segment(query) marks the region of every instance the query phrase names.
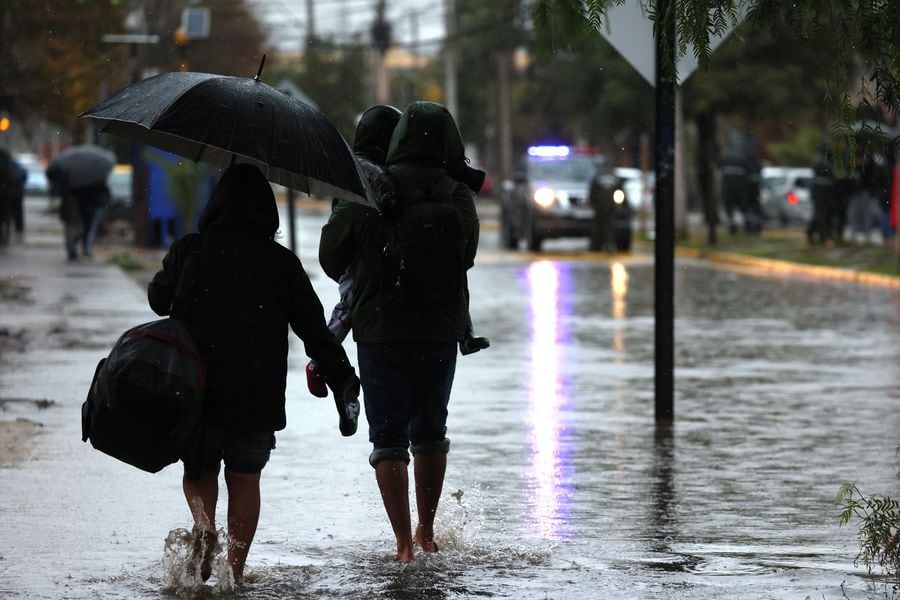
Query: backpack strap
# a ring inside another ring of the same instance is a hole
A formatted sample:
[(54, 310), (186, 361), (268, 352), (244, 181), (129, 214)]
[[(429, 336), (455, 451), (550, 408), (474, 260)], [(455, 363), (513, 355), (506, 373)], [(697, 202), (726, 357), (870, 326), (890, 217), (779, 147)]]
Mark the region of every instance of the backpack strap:
[(186, 315), (191, 302), (194, 298), (201, 267), (202, 235), (196, 234), (188, 237), (188, 253), (179, 276), (170, 312), (171, 317), (183, 319)]

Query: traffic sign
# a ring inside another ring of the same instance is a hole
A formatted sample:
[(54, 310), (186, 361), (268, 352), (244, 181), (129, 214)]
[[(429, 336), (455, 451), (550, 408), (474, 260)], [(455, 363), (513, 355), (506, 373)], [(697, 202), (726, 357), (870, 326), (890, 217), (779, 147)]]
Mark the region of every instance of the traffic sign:
[[(631, 0), (622, 5), (610, 5), (606, 12), (606, 19), (601, 29), (600, 33), (651, 85), (655, 87), (655, 46), (653, 34), (653, 24), (640, 0)], [(677, 81), (680, 85), (697, 69), (698, 62), (692, 45), (688, 45), (686, 54), (677, 60)], [(734, 26), (729, 23), (725, 32), (710, 37), (710, 47), (712, 52), (731, 32)]]

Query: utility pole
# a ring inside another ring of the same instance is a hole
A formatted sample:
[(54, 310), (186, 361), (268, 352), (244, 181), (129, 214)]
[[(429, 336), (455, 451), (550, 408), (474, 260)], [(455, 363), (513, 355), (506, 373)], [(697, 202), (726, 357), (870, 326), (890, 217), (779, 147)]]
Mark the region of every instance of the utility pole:
[(376, 7), (376, 17), (372, 29), (373, 44), (376, 50), (374, 59), (375, 63), (375, 95), (377, 104), (388, 104), (390, 96), (386, 62), (386, 53), (391, 43), (391, 25), (385, 20), (386, 5), (385, 0), (378, 0)]
[(446, 33), (443, 51), (444, 57), (444, 96), (445, 106), (458, 122), (457, 64), (456, 19), (456, 0), (445, 0), (445, 27)]
[(500, 182), (511, 181), (513, 177), (513, 160), (510, 97), (510, 67), (511, 59), (509, 51), (503, 50), (496, 55), (497, 67), (497, 136)]
[(315, 41), (315, 0), (306, 0), (306, 16), (307, 20), (306, 43), (306, 49), (308, 52)]

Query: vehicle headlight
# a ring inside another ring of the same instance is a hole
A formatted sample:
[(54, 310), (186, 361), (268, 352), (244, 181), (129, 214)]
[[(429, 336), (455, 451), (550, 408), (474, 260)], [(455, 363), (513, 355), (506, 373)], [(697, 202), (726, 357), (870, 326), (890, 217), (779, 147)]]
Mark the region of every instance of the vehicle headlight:
[(624, 191), (621, 189), (616, 189), (613, 193), (613, 201), (617, 204), (622, 204), (625, 200), (626, 197)]
[(556, 195), (553, 189), (546, 187), (536, 189), (533, 195), (533, 199), (536, 204), (542, 207), (547, 208), (553, 205), (555, 201)]

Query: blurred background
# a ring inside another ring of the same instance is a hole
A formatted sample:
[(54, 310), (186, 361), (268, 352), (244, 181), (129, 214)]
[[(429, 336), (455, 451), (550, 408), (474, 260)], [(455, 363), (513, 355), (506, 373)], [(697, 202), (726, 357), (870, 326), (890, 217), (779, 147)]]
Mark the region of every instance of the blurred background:
[[(77, 143), (101, 143), (117, 152), (117, 189), (128, 190), (129, 165), (147, 172), (134, 175), (131, 199), (120, 193), (120, 205), (138, 204), (134, 235), (139, 244), (162, 245), (189, 224), (202, 192), (183, 199), (167, 190), (171, 178), (204, 180), (200, 168), (164, 157), (150, 160), (124, 140), (99, 134), (77, 115), (132, 82), (166, 71), (185, 70), (253, 77), (264, 53), (268, 56), (262, 80), (319, 108), (351, 142), (357, 117), (371, 104), (386, 103), (402, 108), (417, 98), (445, 103), (456, 117), (473, 163), (489, 173), (482, 195), (512, 207), (516, 202), (516, 184), (527, 184), (527, 149), (548, 144), (583, 148), (617, 170), (632, 210), (633, 227), (652, 236), (653, 181), (654, 89), (602, 34), (573, 32), (565, 45), (549, 51), (537, 45), (528, 0), (204, 0), (6, 0), (0, 10), (0, 84), (0, 146), (11, 151), (28, 171), (28, 190), (39, 192), (47, 187), (40, 171), (60, 150)], [(824, 102), (826, 77), (857, 81), (859, 72), (827, 72), (798, 33), (775, 21), (765, 28), (742, 23), (714, 50), (710, 66), (682, 76), (679, 100), (677, 219), (680, 236), (686, 237), (692, 212), (700, 220), (751, 233), (767, 225), (804, 229), (812, 218), (812, 166), (829, 150), (830, 125)], [(885, 199), (873, 190), (865, 228), (885, 235), (879, 216), (880, 201), (889, 206), (889, 184), (882, 184)], [(896, 118), (873, 105), (863, 119), (893, 134)], [(890, 180), (894, 158), (875, 152), (873, 164)], [(835, 172), (836, 179), (854, 174)]]

